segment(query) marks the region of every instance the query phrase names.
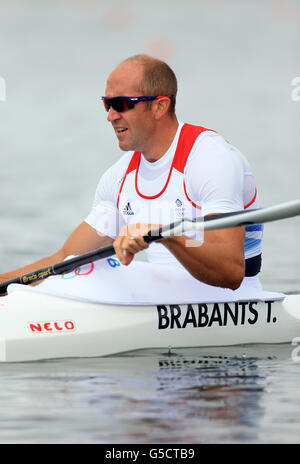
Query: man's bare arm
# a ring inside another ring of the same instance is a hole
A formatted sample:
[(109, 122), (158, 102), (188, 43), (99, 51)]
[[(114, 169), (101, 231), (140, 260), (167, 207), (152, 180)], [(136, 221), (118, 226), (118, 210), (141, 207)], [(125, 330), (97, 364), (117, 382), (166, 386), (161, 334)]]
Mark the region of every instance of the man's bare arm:
[(82, 254), (107, 245), (111, 244), (113, 240), (109, 237), (100, 234), (85, 222), (82, 222), (72, 233), (66, 241), (60, 250), (55, 253), (30, 264), (15, 270), (0, 274), (0, 282), (3, 282), (36, 270), (62, 261), (68, 256)]
[[(245, 232), (243, 228), (234, 228), (230, 229), (206, 231), (204, 234), (204, 241), (200, 242), (194, 241), (196, 246), (189, 246), (190, 239), (184, 235), (167, 238), (161, 242), (196, 279), (210, 285), (233, 289), (234, 290), (239, 287), (244, 277), (245, 272), (244, 245)], [(148, 244), (144, 241), (143, 236), (152, 228), (156, 229), (159, 225), (137, 224), (122, 227), (120, 234), (114, 242), (114, 246), (116, 253), (122, 264), (127, 265), (132, 261), (134, 254), (148, 247)]]
[(191, 247), (187, 246), (188, 238), (183, 236), (173, 237), (162, 242), (195, 278), (209, 285), (224, 287), (234, 290), (239, 287), (244, 277), (245, 272), (244, 249), (244, 235), (245, 233), (243, 228), (234, 228), (228, 229), (204, 232), (204, 241), (199, 247)]

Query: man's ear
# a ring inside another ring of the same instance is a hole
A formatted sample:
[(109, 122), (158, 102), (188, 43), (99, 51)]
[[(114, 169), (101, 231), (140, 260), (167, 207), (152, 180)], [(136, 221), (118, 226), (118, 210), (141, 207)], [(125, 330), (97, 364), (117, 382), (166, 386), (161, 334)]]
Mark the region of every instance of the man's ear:
[(165, 115), (168, 111), (171, 103), (169, 97), (161, 97), (153, 101), (153, 108), (155, 119), (159, 119)]

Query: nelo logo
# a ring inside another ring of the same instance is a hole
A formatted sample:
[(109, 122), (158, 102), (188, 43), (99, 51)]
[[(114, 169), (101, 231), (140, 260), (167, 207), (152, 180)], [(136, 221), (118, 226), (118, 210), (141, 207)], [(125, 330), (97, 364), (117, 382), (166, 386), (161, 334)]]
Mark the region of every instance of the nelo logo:
[(75, 331), (75, 324), (73, 321), (69, 320), (64, 320), (66, 321), (53, 321), (37, 322), (33, 322), (29, 323), (29, 328), (31, 332), (36, 333), (49, 333), (70, 332)]

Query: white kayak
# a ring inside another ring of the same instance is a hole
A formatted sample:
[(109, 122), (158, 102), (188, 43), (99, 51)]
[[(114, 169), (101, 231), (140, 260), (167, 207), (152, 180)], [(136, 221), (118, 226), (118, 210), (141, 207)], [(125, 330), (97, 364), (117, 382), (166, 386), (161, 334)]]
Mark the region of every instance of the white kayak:
[[(233, 290), (208, 286), (192, 278), (185, 270), (170, 266), (134, 262), (128, 268), (122, 267), (116, 258), (103, 259), (107, 255), (95, 250), (98, 261), (53, 278), (49, 277), (36, 288), (13, 284), (8, 286), (8, 295), (0, 298), (0, 362), (17, 362), (56, 358), (105, 356), (131, 351), (158, 348), (174, 349), (179, 348), (219, 347), (255, 344), (281, 344), (300, 340), (300, 295), (287, 295), (263, 291), (258, 278), (245, 278), (238, 290)], [(203, 230), (262, 223), (300, 215), (300, 199), (272, 207), (239, 214), (234, 213), (218, 219), (214, 218), (198, 226)], [(170, 236), (190, 229), (192, 222), (184, 228), (184, 221), (159, 230), (161, 236)], [(51, 266), (42, 272), (43, 277), (59, 273)], [(27, 284), (37, 277), (32, 273), (29, 278), (25, 276)], [(82, 262), (86, 264), (91, 257), (89, 252)], [(155, 243), (151, 246), (163, 247)]]
[(94, 357), (112, 355), (129, 351), (153, 348), (179, 348), (227, 346), (244, 344), (277, 343), (291, 343), (295, 337), (300, 337), (300, 295), (291, 295), (275, 300), (270, 299), (226, 302), (182, 304), (138, 305), (103, 304), (71, 298), (46, 294), (29, 287), (18, 286), (0, 301), (0, 362), (19, 362), (46, 359), (76, 357)]

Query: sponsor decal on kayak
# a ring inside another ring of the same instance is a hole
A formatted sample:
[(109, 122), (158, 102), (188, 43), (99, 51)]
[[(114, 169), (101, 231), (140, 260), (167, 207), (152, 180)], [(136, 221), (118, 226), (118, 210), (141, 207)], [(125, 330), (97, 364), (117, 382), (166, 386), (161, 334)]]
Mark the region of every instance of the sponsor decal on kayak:
[(87, 265), (84, 265), (82, 270), (81, 267), (77, 267), (75, 270), (70, 272), (64, 273), (61, 276), (61, 278), (67, 280), (72, 279), (78, 276), (85, 276), (89, 275), (94, 271), (95, 267), (95, 266), (94, 262), (92, 262)]
[(48, 321), (30, 322), (29, 324), (29, 328), (32, 333), (54, 333), (69, 332), (73, 332), (76, 330), (75, 327), (75, 323), (71, 320), (59, 320), (57, 321)]
[(272, 316), (272, 305), (275, 301), (265, 301), (266, 311), (259, 311), (255, 308), (258, 302), (253, 301), (249, 302), (221, 303), (216, 303), (209, 305), (205, 304), (171, 305), (157, 305), (158, 319), (158, 329), (181, 329), (193, 327), (198, 328), (205, 327), (235, 325), (235, 326), (248, 324), (252, 325), (256, 324), (259, 319), (263, 317), (267, 323), (275, 323), (278, 319)]
[(114, 268), (117, 267), (121, 266), (120, 261), (118, 259), (114, 258), (108, 258), (107, 261), (110, 267)]

